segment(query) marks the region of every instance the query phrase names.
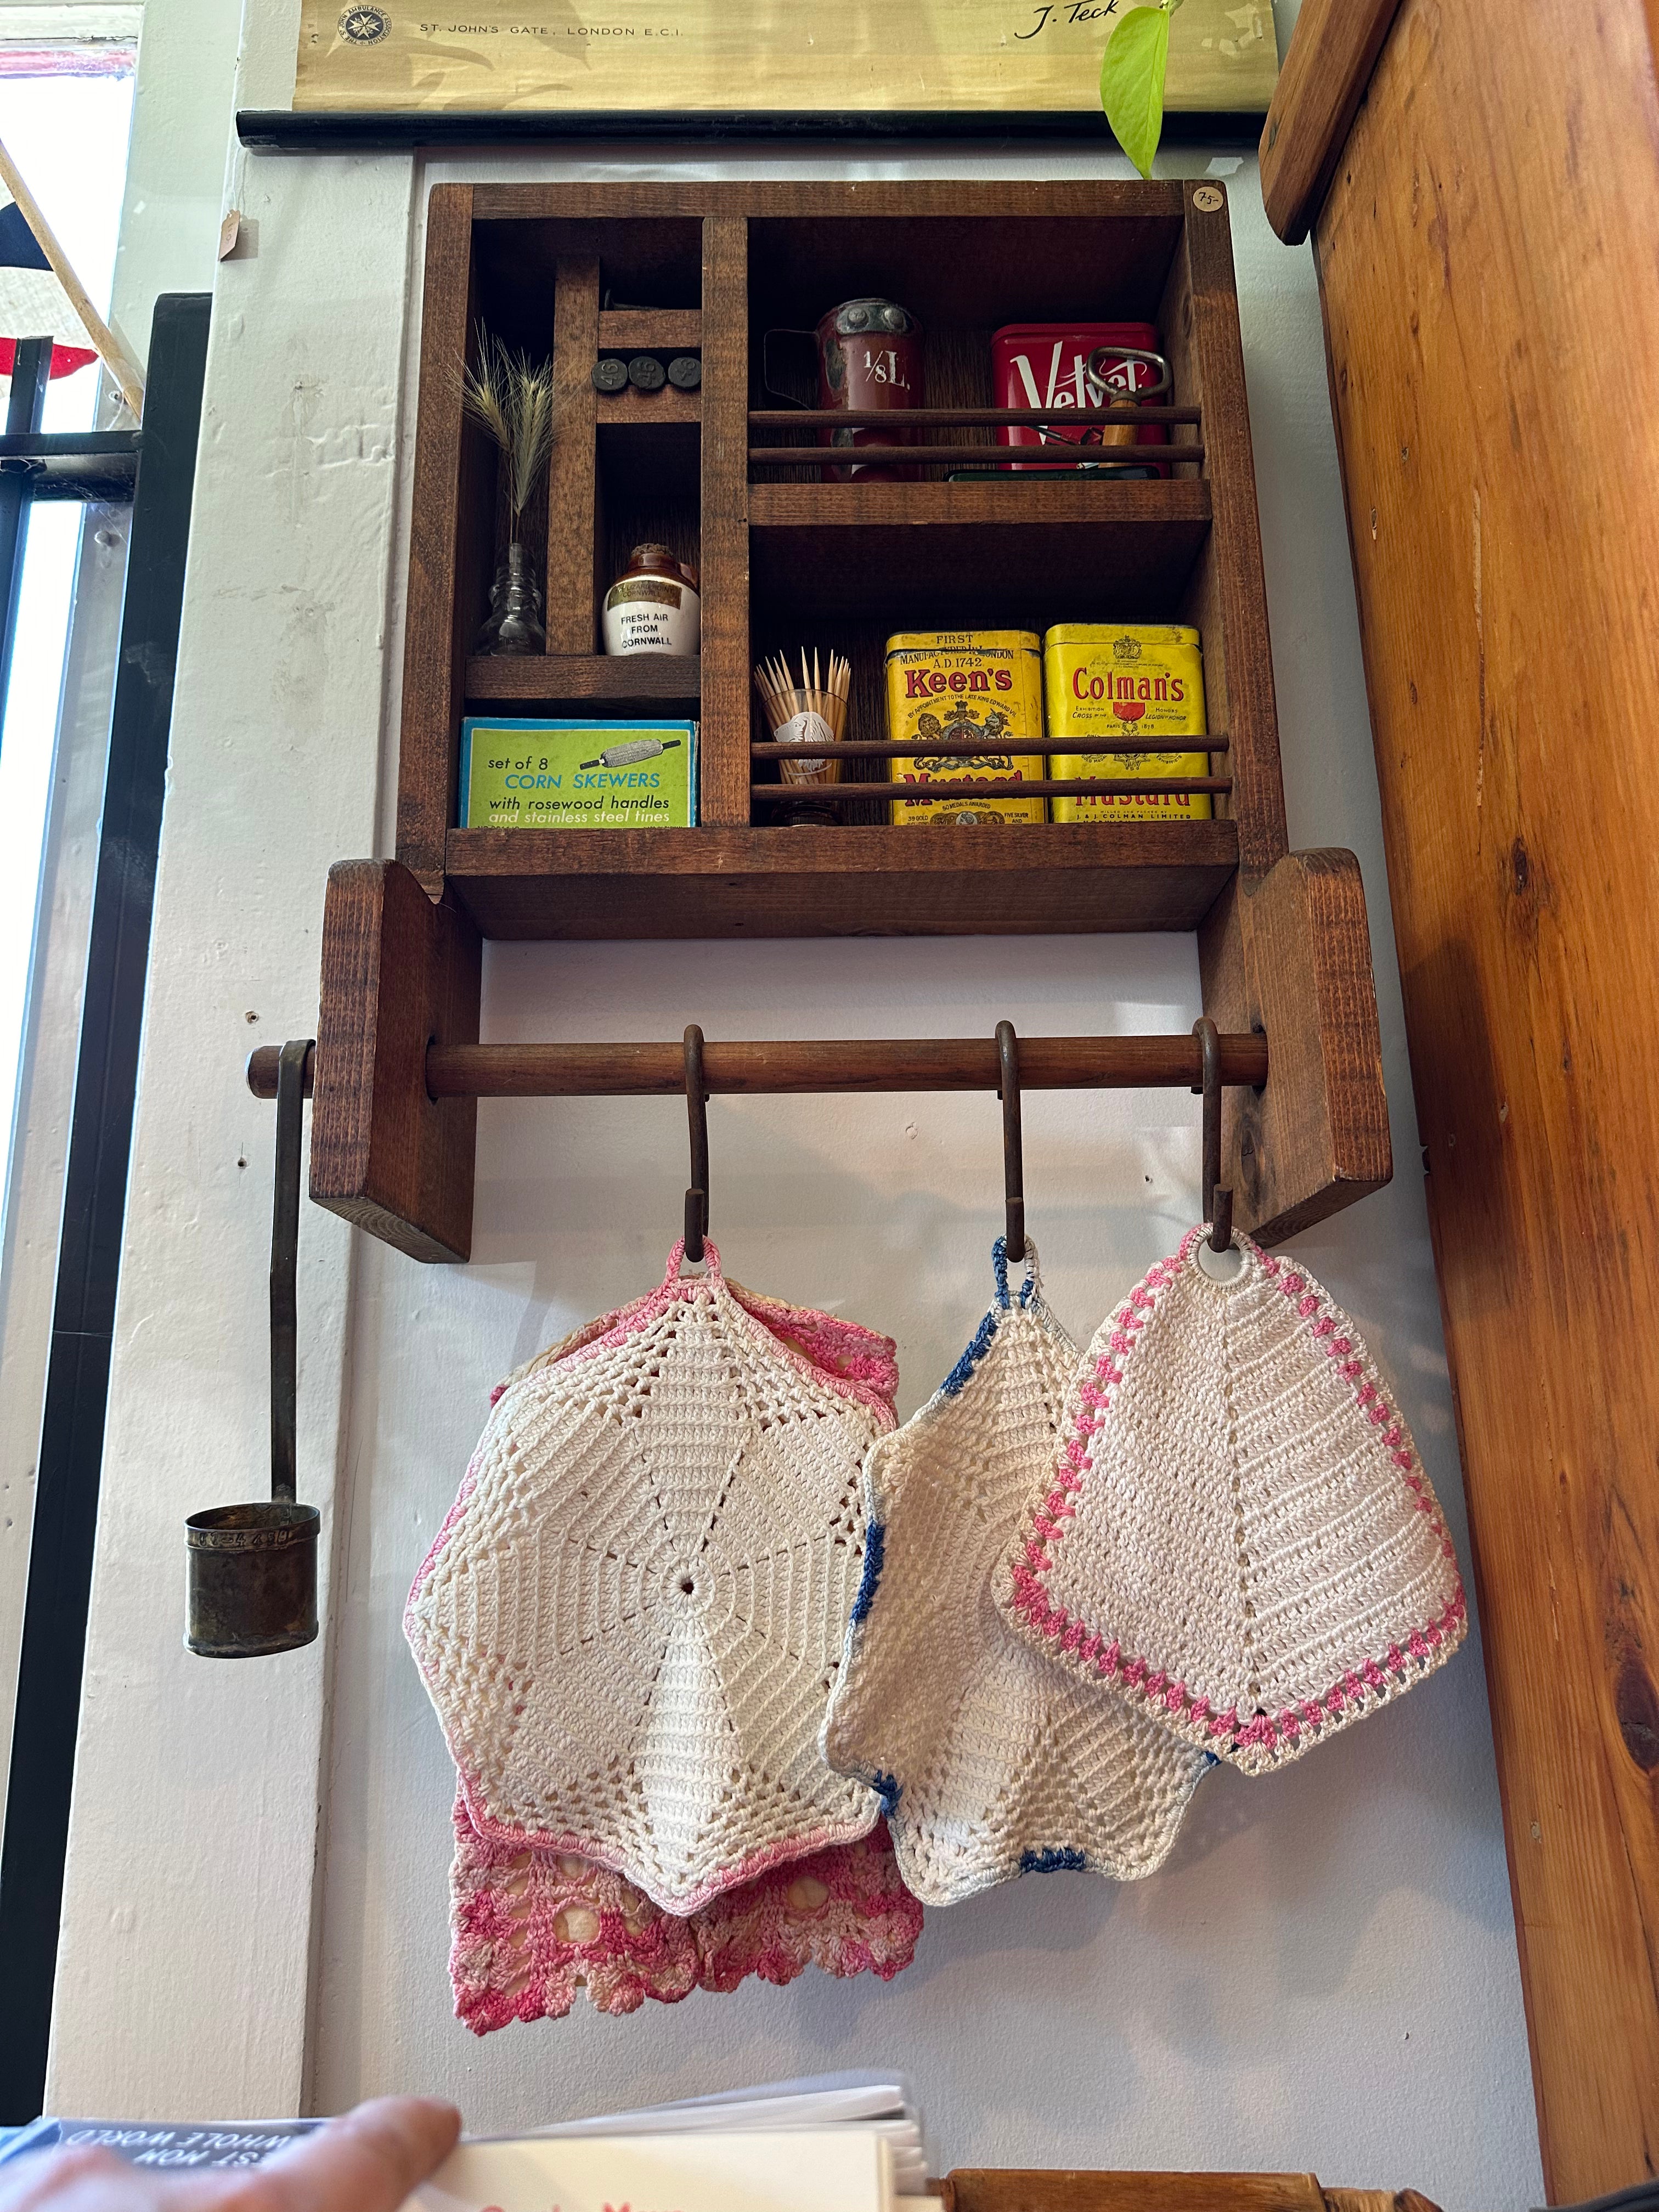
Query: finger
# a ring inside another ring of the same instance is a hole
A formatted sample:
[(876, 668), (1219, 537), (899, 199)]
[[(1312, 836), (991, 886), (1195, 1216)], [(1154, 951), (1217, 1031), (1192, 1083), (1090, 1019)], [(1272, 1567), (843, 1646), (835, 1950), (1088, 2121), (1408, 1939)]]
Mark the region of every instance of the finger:
[(438, 2100), (390, 2096), (362, 2104), (259, 2169), (261, 2181), (269, 2185), (270, 2212), (397, 2212), (412, 2190), (435, 2169), (454, 2145), (460, 2130), (460, 2115), (453, 2106)]

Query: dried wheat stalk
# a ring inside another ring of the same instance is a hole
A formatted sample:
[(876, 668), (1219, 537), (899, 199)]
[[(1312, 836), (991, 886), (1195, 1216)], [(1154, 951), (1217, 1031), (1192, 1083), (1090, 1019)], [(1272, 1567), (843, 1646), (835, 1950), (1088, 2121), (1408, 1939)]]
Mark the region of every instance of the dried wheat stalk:
[(520, 516), (533, 497), (547, 466), (555, 435), (555, 391), (551, 362), (533, 363), (480, 326), (477, 366), (464, 365), (459, 380), (464, 410), (489, 434), (508, 460), (508, 499), (514, 538)]

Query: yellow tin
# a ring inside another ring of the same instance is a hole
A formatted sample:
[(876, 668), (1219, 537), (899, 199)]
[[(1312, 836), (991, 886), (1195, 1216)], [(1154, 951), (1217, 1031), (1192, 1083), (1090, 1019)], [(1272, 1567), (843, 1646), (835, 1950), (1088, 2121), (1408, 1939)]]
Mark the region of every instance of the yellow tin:
[[(1010, 755), (998, 750), (998, 738), (1041, 741), (1042, 735), (1042, 662), (1036, 633), (1011, 630), (897, 634), (887, 641), (888, 731), (892, 742), (916, 741), (917, 755), (888, 761), (892, 782), (924, 787), (930, 781), (1041, 781), (1043, 773), (1042, 754)], [(891, 821), (996, 827), (1006, 822), (1043, 823), (1047, 804), (1041, 795), (1028, 799), (896, 799), (890, 806)], [(927, 746), (943, 740), (983, 741), (983, 750), (959, 757), (928, 756)]]
[[(1053, 627), (1045, 635), (1043, 659), (1048, 736), (1051, 744), (1107, 738), (1192, 738), (1206, 733), (1200, 632), (1194, 628), (1174, 625), (1074, 623)], [(1054, 798), (1054, 822), (1209, 820), (1213, 809), (1208, 793), (1164, 794)], [(1119, 755), (1105, 750), (1051, 751), (1048, 774), (1056, 781), (1090, 775), (1133, 776), (1207, 775), (1209, 755), (1173, 747), (1168, 751)]]

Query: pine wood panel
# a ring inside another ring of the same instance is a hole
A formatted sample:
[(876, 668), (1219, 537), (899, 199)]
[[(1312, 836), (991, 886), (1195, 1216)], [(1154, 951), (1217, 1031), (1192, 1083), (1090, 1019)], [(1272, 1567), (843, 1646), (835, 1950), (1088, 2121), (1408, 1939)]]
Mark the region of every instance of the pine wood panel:
[(1641, 0), (1441, 6), (1405, 0), (1336, 168), (1316, 233), (1429, 1201), (1458, 1414), (1547, 2177), (1558, 2202), (1649, 2178), (1659, 2161), (1659, 966), (1655, 957), (1659, 756), (1648, 736), (1659, 683), (1652, 579), (1659, 571), (1659, 307), (1651, 252), (1659, 228), (1659, 100)]

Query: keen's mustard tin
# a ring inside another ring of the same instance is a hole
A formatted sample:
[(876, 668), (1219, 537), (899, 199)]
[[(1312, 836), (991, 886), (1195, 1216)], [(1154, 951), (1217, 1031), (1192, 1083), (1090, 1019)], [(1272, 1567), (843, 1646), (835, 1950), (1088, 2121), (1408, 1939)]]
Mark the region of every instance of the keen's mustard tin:
[[(1048, 775), (1057, 781), (1094, 775), (1118, 777), (1203, 776), (1209, 773), (1207, 753), (1184, 749), (1178, 742), (1206, 734), (1200, 632), (1193, 627), (1155, 624), (1061, 624), (1045, 633), (1043, 662), (1048, 739), (1052, 747)], [(1208, 793), (1149, 793), (1145, 799), (1115, 795), (1056, 797), (1051, 801), (1054, 822), (1207, 820), (1212, 812)], [(1168, 737), (1170, 750), (1124, 755), (1097, 748), (1112, 737), (1139, 741)]]
[[(890, 807), (891, 822), (994, 827), (1007, 823), (1043, 823), (1047, 814), (1043, 797), (928, 799), (919, 795), (929, 782), (1041, 781), (1042, 754), (1012, 755), (1000, 750), (1000, 741), (1042, 739), (1042, 663), (1035, 632), (987, 630), (895, 634), (887, 641), (888, 732), (892, 742), (915, 742), (915, 756), (891, 758), (887, 764), (891, 782), (915, 788), (918, 796), (894, 799)], [(929, 754), (928, 747), (943, 742), (971, 742), (977, 749), (963, 757)]]

